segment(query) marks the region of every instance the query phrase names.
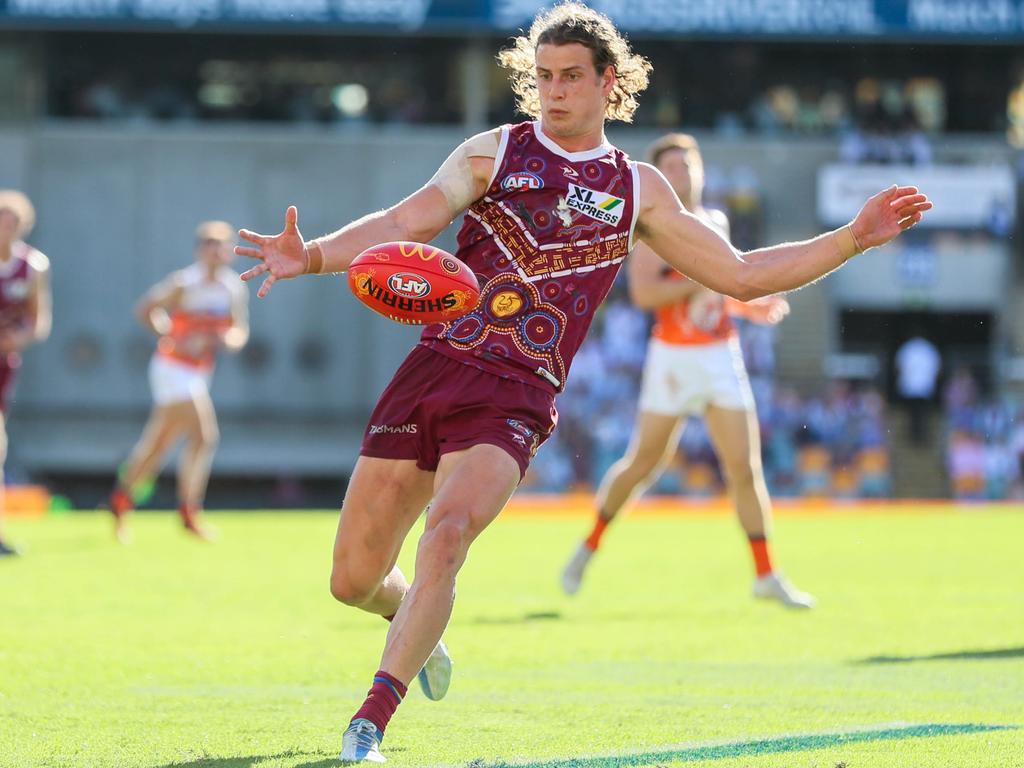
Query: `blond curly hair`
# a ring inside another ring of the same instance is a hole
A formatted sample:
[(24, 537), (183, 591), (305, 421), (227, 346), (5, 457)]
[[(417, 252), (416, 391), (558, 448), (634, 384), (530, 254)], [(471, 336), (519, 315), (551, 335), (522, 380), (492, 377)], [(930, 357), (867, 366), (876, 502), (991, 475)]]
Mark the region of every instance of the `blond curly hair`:
[(26, 237), (34, 228), (36, 215), (32, 203), (24, 193), (13, 189), (0, 189), (0, 210), (10, 210), (18, 220), (16, 236), (20, 238)]
[(536, 49), (541, 44), (561, 45), (579, 43), (590, 49), (596, 70), (601, 75), (609, 65), (614, 68), (616, 80), (606, 106), (605, 119), (631, 122), (638, 105), (637, 95), (647, 88), (652, 65), (646, 58), (633, 53), (628, 42), (608, 17), (574, 0), (558, 4), (535, 18), (527, 35), (516, 36), (511, 46), (498, 53), (499, 64), (509, 71), (513, 90), (517, 96), (517, 107), (520, 112), (535, 118), (541, 115), (540, 100), (536, 82)]

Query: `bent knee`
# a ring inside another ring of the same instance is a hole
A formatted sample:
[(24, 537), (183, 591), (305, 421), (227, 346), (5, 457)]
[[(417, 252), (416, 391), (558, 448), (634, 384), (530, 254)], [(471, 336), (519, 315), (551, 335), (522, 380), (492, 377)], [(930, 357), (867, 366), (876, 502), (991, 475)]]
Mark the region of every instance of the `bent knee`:
[(194, 439), (198, 442), (205, 448), (213, 450), (218, 446), (220, 439), (220, 433), (216, 423), (212, 425), (200, 425), (199, 429), (194, 434)]
[(369, 601), (379, 588), (379, 582), (375, 583), (365, 579), (353, 579), (349, 574), (340, 572), (336, 569), (331, 573), (330, 588), (332, 596), (339, 602), (352, 606), (359, 606)]

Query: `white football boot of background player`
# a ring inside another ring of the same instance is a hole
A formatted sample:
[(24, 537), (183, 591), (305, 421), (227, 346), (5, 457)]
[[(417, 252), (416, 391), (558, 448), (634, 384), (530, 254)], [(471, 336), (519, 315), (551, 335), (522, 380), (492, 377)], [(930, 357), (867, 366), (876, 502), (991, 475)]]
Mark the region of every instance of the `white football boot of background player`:
[(584, 572), (594, 553), (587, 544), (583, 541), (565, 567), (561, 575), (561, 586), (566, 595), (574, 595), (580, 588)]
[(755, 579), (752, 591), (754, 598), (776, 600), (788, 607), (803, 609), (813, 608), (816, 604), (816, 600), (813, 596), (794, 587), (784, 576), (777, 572), (773, 572)]

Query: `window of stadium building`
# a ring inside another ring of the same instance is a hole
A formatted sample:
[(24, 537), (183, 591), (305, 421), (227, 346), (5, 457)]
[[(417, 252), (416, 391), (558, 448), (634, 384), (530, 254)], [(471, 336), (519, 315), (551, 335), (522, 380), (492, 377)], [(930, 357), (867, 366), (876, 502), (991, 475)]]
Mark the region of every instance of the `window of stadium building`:
[[(301, 122), (332, 124), (387, 123), (451, 123), (460, 121), (454, 60), (445, 46), (424, 40), (374, 39), (280, 38), (254, 47), (252, 39), (214, 36), (189, 37), (187, 45), (179, 35), (73, 35), (75, 44), (55, 44), (47, 55), (48, 110), (51, 116), (111, 120), (223, 120)], [(124, 60), (134, 62), (130, 69), (123, 66)]]
[[(47, 91), (46, 110), (53, 117), (116, 120), (229, 120), (321, 123), (340, 126), (367, 123), (503, 123), (518, 119), (505, 73), (498, 68), (493, 54), (507, 42), (500, 37), (371, 37), (81, 33), (42, 33), (37, 39)], [(831, 47), (810, 43), (691, 41), (639, 38), (634, 45), (655, 64), (651, 84), (634, 119), (637, 126), (666, 128), (689, 127), (727, 134), (836, 135), (854, 132), (1001, 132), (1007, 129), (1007, 101), (1019, 81), (1014, 72), (1024, 67), (1009, 47), (990, 46), (983, 49), (942, 45), (847, 44), (845, 56), (835, 56)]]

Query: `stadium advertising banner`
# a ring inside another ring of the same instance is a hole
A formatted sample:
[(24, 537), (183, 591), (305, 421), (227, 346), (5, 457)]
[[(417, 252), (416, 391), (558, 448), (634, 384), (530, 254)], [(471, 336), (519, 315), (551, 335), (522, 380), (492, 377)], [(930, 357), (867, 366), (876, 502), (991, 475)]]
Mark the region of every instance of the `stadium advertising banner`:
[(935, 207), (921, 222), (921, 228), (966, 229), (982, 229), (997, 234), (1006, 234), (1012, 229), (1016, 207), (1016, 185), (1012, 170), (1006, 166), (941, 166), (859, 165), (831, 164), (818, 169), (817, 207), (819, 219), (827, 226), (839, 226), (848, 222), (857, 214), (867, 197), (894, 183), (913, 183), (928, 194)]
[(899, 239), (884, 247), (853, 259), (828, 279), (831, 298), (847, 308), (897, 309), (913, 306), (947, 311), (993, 309), (1004, 308), (1010, 282), (1010, 259), (1004, 242), (972, 237), (967, 233), (932, 233)]
[[(610, 15), (623, 30), (650, 35), (734, 35), (773, 37), (927, 38), (944, 39), (983, 38), (991, 43), (1024, 39), (1024, 0), (687, 0), (591, 0), (590, 5)], [(469, 29), (506, 33), (528, 24), (538, 10), (551, 4), (535, 0), (0, 0), (0, 26), (88, 24), (93, 25), (137, 25), (187, 28), (194, 26), (315, 26), (434, 31)]]

